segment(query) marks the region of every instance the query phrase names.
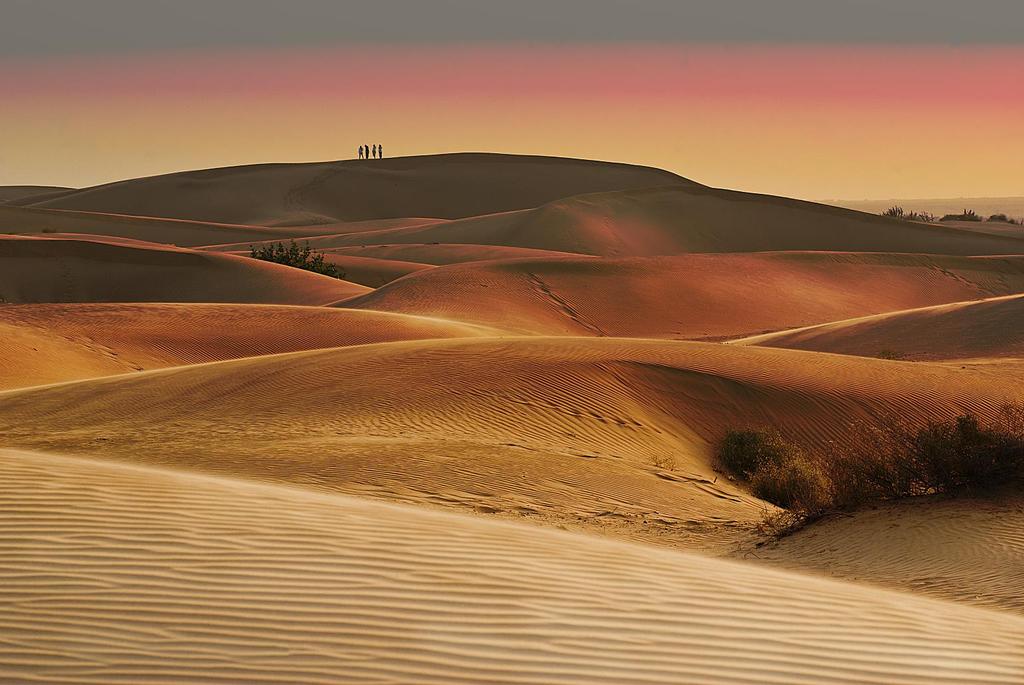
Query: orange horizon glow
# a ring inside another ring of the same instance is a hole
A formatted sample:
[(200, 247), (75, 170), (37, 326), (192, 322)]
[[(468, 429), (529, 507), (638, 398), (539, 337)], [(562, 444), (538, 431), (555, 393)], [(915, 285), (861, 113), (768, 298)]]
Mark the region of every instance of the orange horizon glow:
[(564, 47), (519, 45), (375, 46), (351, 48), (0, 61), (0, 126), (4, 142), (0, 184), (36, 183), (80, 186), (177, 170), (273, 161), (304, 161), (353, 157), (358, 144), (383, 142), (390, 156), (473, 150), (607, 159), (661, 167), (711, 185), (806, 198), (848, 198), (1024, 195), (1020, 161), (1024, 156), (1024, 47), (705, 46), (633, 45)]

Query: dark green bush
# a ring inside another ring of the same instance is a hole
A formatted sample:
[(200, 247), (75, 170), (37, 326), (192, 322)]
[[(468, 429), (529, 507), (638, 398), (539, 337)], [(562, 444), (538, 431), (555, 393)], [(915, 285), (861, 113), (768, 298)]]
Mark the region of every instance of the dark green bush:
[(300, 248), (295, 241), (291, 240), (289, 246), (285, 247), (281, 242), (256, 246), (250, 246), (250, 257), (298, 268), (333, 277), (342, 279), (347, 275), (344, 271), (335, 265), (325, 261), (323, 253), (312, 251), (308, 243), (304, 247)]
[(786, 458), (786, 453), (793, 448), (776, 431), (736, 430), (727, 433), (719, 449), (718, 458), (723, 468), (730, 474), (744, 480), (748, 480), (764, 466), (781, 464)]

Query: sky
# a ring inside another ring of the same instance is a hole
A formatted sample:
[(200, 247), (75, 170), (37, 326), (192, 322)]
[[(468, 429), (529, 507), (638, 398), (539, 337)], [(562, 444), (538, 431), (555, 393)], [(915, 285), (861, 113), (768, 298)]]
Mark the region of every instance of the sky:
[(358, 3), (341, 0), (0, 0), (0, 183), (82, 186), (178, 170), (274, 161), (308, 161), (354, 157), (359, 144), (383, 143), (389, 156), (472, 150), (581, 157), (653, 165), (710, 185), (813, 199), (1024, 196), (1024, 3), (1020, 0), (708, 0), (372, 0)]

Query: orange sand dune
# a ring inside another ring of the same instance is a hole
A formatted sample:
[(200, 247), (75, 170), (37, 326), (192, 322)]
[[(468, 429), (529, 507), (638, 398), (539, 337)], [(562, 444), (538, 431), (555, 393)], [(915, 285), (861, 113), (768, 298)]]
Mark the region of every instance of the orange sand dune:
[(194, 171), (130, 180), (68, 192), (35, 204), (30, 198), (20, 203), (46, 208), (66, 209), (246, 224), (314, 224), (405, 217), (456, 218), (539, 206), (555, 199), (583, 193), (690, 182), (666, 171), (631, 165), (559, 158), (475, 153), (463, 153), (387, 159), (297, 164), (266, 164)]
[(380, 497), (623, 530), (628, 535), (713, 547), (748, 533), (764, 505), (712, 470), (712, 446), (728, 428), (773, 425), (795, 441), (816, 445), (842, 438), (851, 421), (897, 411), (909, 420), (950, 417), (968, 409), (990, 414), (1008, 399), (1024, 398), (1018, 379), (997, 365), (969, 367), (896, 362), (764, 348), (630, 339), (534, 338), (411, 341), (295, 353), (163, 370), (4, 393), (0, 407), (0, 430), (6, 445), (137, 461), (141, 459)]
[(246, 247), (254, 242), (287, 240), (291, 238), (302, 239), (321, 234), (316, 228), (271, 228), (181, 220), (61, 210), (51, 210), (0, 205), (0, 233), (39, 234), (93, 234), (190, 247), (230, 241)]
[[(378, 244), (336, 247), (337, 243), (350, 243), (349, 234), (328, 234), (319, 236), (298, 239), (303, 245), (308, 244), (312, 249), (329, 254), (355, 256), (431, 265), (438, 265), (500, 259), (523, 258), (536, 258), (558, 256), (568, 257), (580, 256), (574, 253), (497, 245), (482, 245), (461, 243), (445, 244), (440, 243), (418, 244)], [(265, 241), (203, 246), (204, 250), (236, 253), (242, 251), (247, 252), (254, 245), (272, 244), (280, 241), (272, 239)], [(371, 236), (370, 231), (358, 235)]]
[(406, 275), (433, 268), (432, 265), (413, 262), (331, 253), (325, 255), (325, 261), (335, 265), (345, 272), (345, 280), (373, 288), (377, 288)]
[(457, 244), (412, 244), (376, 245), (332, 248), (327, 251), (332, 254), (373, 257), (377, 258), (403, 260), (434, 265), (443, 265), (476, 261), (522, 258), (563, 257), (579, 256), (572, 253), (495, 245)]
[(865, 356), (889, 356), (904, 359), (956, 359), (1014, 357), (1024, 357), (1024, 296), (1011, 296), (913, 309), (829, 323), (811, 327), (745, 338), (735, 343), (820, 351)]
[[(344, 273), (344, 280), (373, 288), (381, 286), (405, 275), (419, 271), (432, 268), (432, 265), (412, 262), (329, 253), (324, 253), (324, 260), (339, 267)], [(232, 251), (226, 253), (242, 256), (247, 256), (249, 251)]]
[(340, 306), (436, 316), (495, 326), (507, 330), (555, 335), (593, 335), (686, 338), (734, 336), (892, 310), (1024, 291), (1024, 257), (961, 257), (871, 253), (754, 253), (617, 259), (576, 257), (461, 264), (420, 272), (357, 298), (344, 301)]
[(119, 303), (115, 304), (64, 304), (16, 305), (0, 308), (0, 390), (172, 366), (302, 350), (412, 339), (486, 335), (494, 332), (473, 326), (420, 317), (364, 311), (273, 305)]
[(132, 301), (239, 302), (291, 304), (322, 304), (364, 293), (367, 287), (293, 268), (247, 258), (171, 247), (141, 246), (69, 239), (0, 236), (0, 302), (15, 303), (46, 302), (128, 302)]
[(464, 243), (501, 245), (605, 256), (644, 256), (699, 252), (742, 252), (796, 250), (896, 252), (975, 255), (1024, 253), (1024, 232), (1019, 236), (995, 236), (952, 227), (908, 222), (792, 199), (716, 189), (690, 183), (662, 187), (598, 193), (560, 199), (537, 209), (468, 218), (442, 224), (407, 227), (339, 237), (337, 246), (410, 243)]
[(528, 526), (163, 470), (4, 450), (0, 455), (0, 540), (4, 545), (4, 564), (0, 565), (0, 680), (18, 682), (106, 685), (111, 682), (268, 683), (578, 684), (597, 685), (820, 683), (1019, 683), (1024, 677), (1024, 620), (1016, 616), (745, 564)]
[(0, 186), (0, 204), (13, 200), (16, 200), (58, 192), (64, 192), (72, 190), (72, 188), (52, 186), (20, 185), (13, 185), (11, 186)]

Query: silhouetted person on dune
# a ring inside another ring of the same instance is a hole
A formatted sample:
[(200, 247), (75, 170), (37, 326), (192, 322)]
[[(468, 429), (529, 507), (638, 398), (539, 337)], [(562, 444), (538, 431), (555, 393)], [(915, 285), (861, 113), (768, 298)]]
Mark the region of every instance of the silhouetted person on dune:
[(375, 160), (377, 157), (377, 147), (375, 143), (372, 147), (372, 155)]
[(381, 144), (377, 145), (378, 154), (378, 158), (383, 159), (383, 148)]
[(358, 151), (358, 155), (359, 159), (364, 159), (364, 147), (360, 144)]

